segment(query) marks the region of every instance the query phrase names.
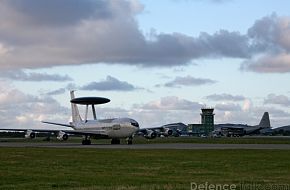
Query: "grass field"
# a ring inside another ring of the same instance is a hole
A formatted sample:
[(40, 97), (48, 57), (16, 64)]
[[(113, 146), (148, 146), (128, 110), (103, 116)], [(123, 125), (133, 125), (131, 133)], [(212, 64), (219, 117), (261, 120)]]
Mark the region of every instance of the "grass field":
[(190, 182), (202, 184), (207, 182), (213, 184), (236, 184), (238, 190), (241, 183), (266, 185), (273, 184), (290, 184), (290, 151), (274, 150), (119, 150), (85, 149), (64, 149), (42, 148), (0, 148), (0, 189), (68, 189), (92, 190), (99, 189), (128, 189), (135, 190), (165, 189), (169, 190), (182, 189), (190, 189)]
[[(179, 137), (157, 138), (148, 140), (143, 137), (138, 137), (138, 136), (134, 138), (133, 142), (134, 144), (163, 143), (198, 143), (221, 144), (290, 144), (290, 137), (274, 137), (268, 136), (262, 137), (264, 136), (258, 137), (251, 137), (229, 138), (226, 137), (222, 138), (211, 138), (189, 137)], [(44, 141), (45, 137), (37, 137), (36, 139), (14, 138), (0, 138), (0, 143), (3, 142), (25, 142), (29, 143), (38, 142), (46, 142), (48, 141)], [(92, 143), (95, 144), (110, 144), (110, 140), (108, 139), (98, 139), (96, 140), (92, 139)], [(81, 143), (81, 137), (70, 137), (67, 141), (63, 141), (64, 142)], [(56, 137), (52, 137), (50, 142), (48, 143), (61, 143), (63, 142), (56, 139)], [(126, 141), (124, 139), (120, 139), (122, 144), (126, 144)]]
[(138, 144), (142, 144), (147, 143), (145, 144), (152, 143), (199, 143), (220, 144), (290, 144), (290, 138), (284, 137), (272, 137), (268, 136), (262, 137), (241, 137), (235, 138), (237, 137), (231, 138), (227, 137), (219, 138), (213, 138), (187, 137), (177, 137), (161, 138), (157, 138), (148, 140), (142, 137), (138, 137), (134, 138), (134, 142)]

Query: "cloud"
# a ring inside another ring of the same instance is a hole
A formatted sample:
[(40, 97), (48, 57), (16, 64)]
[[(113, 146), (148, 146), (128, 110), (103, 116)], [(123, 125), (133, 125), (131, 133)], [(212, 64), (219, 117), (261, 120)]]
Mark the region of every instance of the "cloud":
[(245, 100), (245, 97), (241, 95), (233, 95), (224, 93), (222, 94), (214, 94), (206, 96), (206, 100), (207, 99), (215, 101), (241, 101)]
[[(168, 82), (161, 86), (169, 87), (173, 87), (188, 86), (198, 86), (203, 85), (212, 84), (216, 83), (216, 81), (209, 79), (202, 78), (198, 78), (192, 77), (188, 75), (189, 76), (183, 77), (177, 77), (173, 80)], [(160, 86), (162, 85), (158, 85), (156, 86)]]
[(105, 80), (98, 82), (92, 82), (88, 84), (81, 87), (79, 88), (82, 90), (91, 90), (108, 91), (132, 91), (137, 89), (139, 89), (125, 81), (121, 81), (111, 76), (107, 76), (106, 80)]
[(251, 60), (245, 61), (241, 66), (241, 70), (246, 70), (261, 73), (286, 73), (290, 72), (290, 54), (286, 53), (282, 53), (278, 54), (272, 54), (264, 55), (258, 58)]
[(269, 94), (264, 100), (264, 104), (274, 104), (284, 106), (290, 106), (290, 98), (286, 97), (288, 96), (282, 95)]
[[(28, 0), (24, 2), (20, 0), (1, 0), (0, 5), (0, 70), (11, 69), (40, 68), (64, 65), (97, 64), (99, 63), (135, 65), (145, 67), (164, 67), (181, 66), (192, 64), (194, 60), (208, 58), (240, 58), (245, 60), (241, 65), (241, 70), (264, 73), (268, 72), (290, 72), (289, 52), (290, 48), (290, 17), (279, 17), (275, 14), (270, 15), (256, 21), (246, 34), (242, 34), (236, 31), (220, 30), (212, 34), (201, 32), (199, 36), (190, 36), (176, 32), (171, 34), (161, 33), (152, 33), (149, 40), (139, 28), (136, 15), (142, 12), (145, 7), (136, 0), (125, 1), (105, 0), (96, 1), (90, 0)], [(212, 0), (220, 3), (225, 1)]]
[(166, 97), (163, 97), (158, 100), (151, 101), (144, 104), (137, 104), (133, 105), (130, 116), (134, 118), (139, 121), (142, 127), (149, 127), (160, 126), (166, 124), (175, 122), (192, 123), (196, 120), (199, 120), (200, 114), (199, 116), (200, 109), (205, 104), (184, 99), (174, 96), (170, 96)]
[[(108, 6), (108, 2), (104, 0), (92, 1), (94, 0), (60, 0), (52, 0), (48, 1), (44, 0), (26, 0), (25, 2), (21, 0), (2, 0), (2, 6), (4, 6), (4, 10), (2, 7), (3, 16), (10, 18), (13, 23), (29, 25), (48, 26), (53, 26), (72, 25), (82, 21), (83, 20), (93, 18), (100, 18), (102, 19), (111, 16)], [(12, 11), (13, 15), (9, 15)]]
[(248, 112), (252, 109), (253, 105), (252, 101), (249, 99), (245, 99), (242, 106), (242, 109), (244, 112)]
[(0, 59), (2, 55), (3, 56), (9, 52), (9, 49), (2, 44), (0, 42)]
[(96, 63), (113, 63), (133, 65), (137, 65), (145, 67), (160, 66), (162, 67), (184, 65), (188, 64), (194, 59), (209, 57), (235, 57), (242, 58), (249, 57), (248, 44), (247, 36), (236, 32), (230, 32), (225, 30), (221, 30), (212, 35), (203, 32), (197, 37), (188, 36), (180, 33), (166, 34), (152, 34), (152, 39), (148, 40), (139, 29), (135, 16), (143, 10), (143, 6), (136, 0), (126, 1), (116, 1), (112, 0), (104, 1), (80, 0), (51, 0), (48, 2), (45, 0), (29, 0), (25, 3), (20, 0), (4, 0), (0, 2), (0, 44), (5, 44), (5, 53), (1, 55), (0, 64), (0, 69), (31, 68), (38, 68), (65, 65)]
[(248, 30), (248, 36), (253, 40), (253, 44), (257, 47), (260, 47), (260, 49), (271, 50), (269, 51), (282, 50), (290, 50), (290, 39), (289, 35), (290, 31), (289, 24), (290, 18), (288, 17), (278, 17), (275, 12), (272, 15), (264, 17), (256, 21), (254, 25), (250, 28)]
[(241, 111), (241, 106), (239, 104), (229, 103), (223, 103), (219, 104), (216, 104), (215, 109), (222, 111)]
[(141, 109), (150, 110), (167, 110), (171, 111), (182, 110), (190, 110), (199, 109), (203, 106), (204, 106), (203, 104), (196, 102), (188, 101), (190, 100), (181, 99), (175, 96), (167, 96), (169, 97), (164, 97), (159, 100), (153, 101), (143, 105), (140, 107)]
[(272, 15), (264, 17), (256, 21), (254, 25), (248, 30), (248, 34), (249, 38), (253, 41), (252, 47), (253, 51), (256, 51), (257, 53), (253, 58), (244, 62), (241, 66), (241, 70), (251, 71), (255, 72), (264, 73), (286, 73), (290, 72), (290, 57), (289, 53), (290, 49), (290, 17), (278, 17), (274, 12)]
[(1, 128), (46, 128), (39, 122), (42, 120), (46, 120), (48, 119), (55, 122), (60, 121), (64, 122), (64, 118), (66, 118), (66, 122), (69, 117), (69, 109), (60, 105), (56, 100), (48, 96), (36, 96), (24, 93), (18, 90), (13, 88), (8, 84), (2, 82), (0, 88), (0, 124)]
[(66, 90), (65, 88), (59, 88), (61, 89), (54, 90), (46, 93), (46, 95), (50, 96), (64, 94)]
[(5, 78), (13, 80), (26, 81), (35, 81), (39, 82), (44, 81), (54, 81), (61, 82), (68, 81), (72, 81), (73, 79), (67, 75), (62, 76), (62, 75), (55, 74), (39, 73), (33, 72), (27, 73), (21, 70), (8, 70), (10, 71), (6, 71), (0, 72), (0, 76), (1, 78)]

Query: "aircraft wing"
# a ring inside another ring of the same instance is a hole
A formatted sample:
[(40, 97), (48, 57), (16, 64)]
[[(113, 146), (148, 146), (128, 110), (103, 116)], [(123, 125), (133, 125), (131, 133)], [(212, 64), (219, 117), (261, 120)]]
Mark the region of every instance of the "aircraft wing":
[(0, 132), (1, 131), (25, 132), (23, 133), (31, 131), (29, 132), (44, 133), (56, 133), (56, 134), (61, 131), (69, 135), (81, 135), (90, 136), (97, 139), (108, 138), (109, 138), (108, 135), (104, 134), (104, 132), (102, 131), (92, 131), (74, 130), (63, 130), (57, 129), (59, 130), (53, 129), (14, 129), (10, 128), (8, 129), (0, 128)]
[(67, 127), (69, 127), (73, 128), (75, 126), (71, 125), (65, 124), (50, 122), (46, 121), (40, 121), (43, 123), (55, 125)]
[[(108, 135), (105, 134), (105, 131), (101, 130), (95, 131), (96, 130), (92, 131), (88, 131), (80, 130), (74, 129), (76, 130), (59, 130), (57, 131), (62, 131), (68, 134), (80, 135), (91, 136), (95, 138), (108, 138)], [(73, 125), (57, 123), (54, 122), (42, 121), (42, 123), (50, 124), (55, 125), (67, 127), (73, 128), (74, 127)]]
[(150, 130), (160, 132), (164, 131), (166, 127), (150, 127), (146, 128), (142, 128), (137, 131), (140, 132), (147, 132), (145, 131)]
[(226, 129), (236, 130), (234, 129), (238, 130), (242, 130), (245, 128), (243, 127), (236, 127), (233, 126), (229, 127), (221, 127), (221, 129), (228, 130)]
[(14, 132), (25, 133), (25, 138), (32, 138), (32, 139), (36, 137), (36, 133), (49, 134), (54, 133), (56, 136), (59, 132), (60, 133), (61, 130), (51, 129), (18, 129), (20, 128), (16, 129), (9, 128), (3, 129), (5, 128), (0, 128), (0, 131), (7, 132)]
[(91, 136), (92, 137), (98, 139), (104, 139), (109, 138), (109, 136), (100, 131), (91, 131), (75, 130), (61, 130), (64, 132), (68, 134), (79, 135)]
[(258, 127), (254, 128), (256, 127), (251, 127), (250, 129), (250, 126), (247, 130), (247, 128), (243, 129), (245, 130), (247, 135), (256, 134), (260, 132), (260, 130), (264, 129), (262, 127)]
[(5, 131), (20, 132), (32, 131), (42, 133), (48, 132), (46, 133), (53, 132), (57, 132), (62, 130), (48, 129), (22, 129), (16, 128), (18, 129), (8, 128), (10, 129), (6, 128), (7, 129), (3, 128), (0, 128), (0, 131)]

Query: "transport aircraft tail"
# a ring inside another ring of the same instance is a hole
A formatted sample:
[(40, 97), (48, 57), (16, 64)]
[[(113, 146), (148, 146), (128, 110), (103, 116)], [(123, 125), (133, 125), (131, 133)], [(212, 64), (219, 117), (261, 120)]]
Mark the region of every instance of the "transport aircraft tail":
[(262, 128), (271, 128), (270, 120), (269, 117), (269, 113), (268, 112), (264, 112), (263, 116), (258, 126)]

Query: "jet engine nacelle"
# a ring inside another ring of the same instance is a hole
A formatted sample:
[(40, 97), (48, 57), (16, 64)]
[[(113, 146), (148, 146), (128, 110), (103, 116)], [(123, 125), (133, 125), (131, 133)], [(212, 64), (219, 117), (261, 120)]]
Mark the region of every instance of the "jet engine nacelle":
[(143, 136), (148, 139), (153, 139), (157, 137), (157, 133), (155, 131), (151, 130), (146, 130), (146, 134)]
[(64, 133), (66, 132), (60, 131), (59, 132), (57, 138), (57, 139), (63, 141), (61, 140), (66, 141), (68, 138), (68, 134)]
[(36, 133), (35, 132), (31, 130), (27, 130), (25, 136), (25, 138), (29, 138), (34, 139), (36, 137)]
[(176, 129), (176, 130), (173, 135), (175, 137), (179, 137), (182, 133), (180, 129)]
[(171, 136), (173, 134), (173, 130), (169, 129), (170, 128), (165, 128), (165, 129), (163, 133), (164, 136)]

